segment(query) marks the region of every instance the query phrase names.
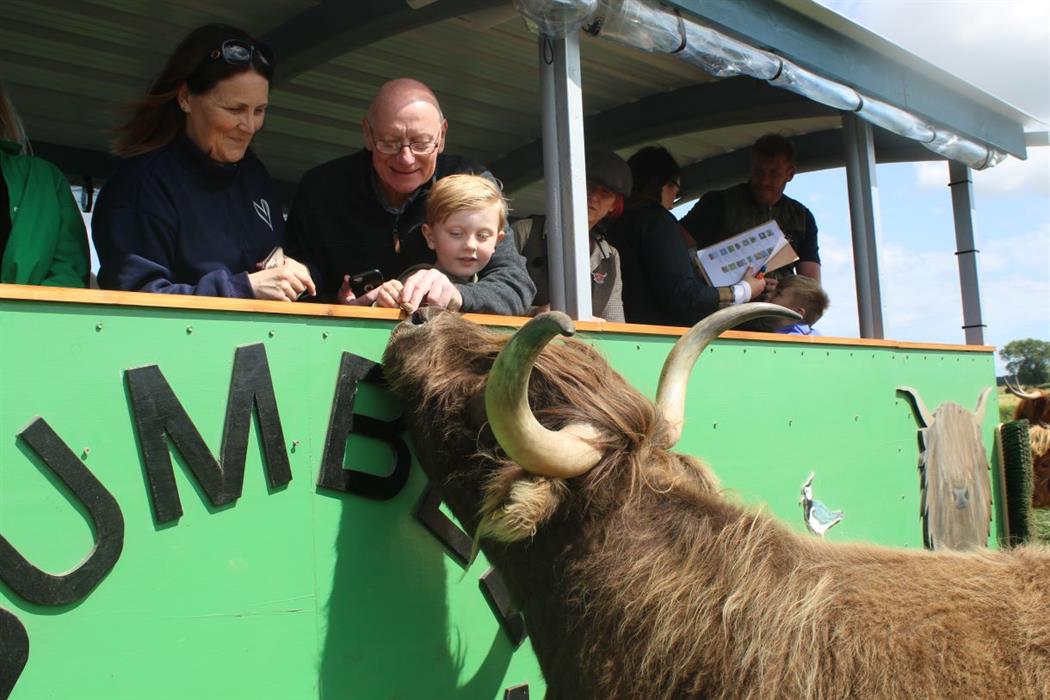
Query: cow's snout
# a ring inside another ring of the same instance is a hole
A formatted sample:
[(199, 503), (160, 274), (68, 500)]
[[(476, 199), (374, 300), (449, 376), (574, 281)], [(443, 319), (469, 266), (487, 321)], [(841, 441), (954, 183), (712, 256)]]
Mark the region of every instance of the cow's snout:
[(443, 310), (438, 307), (432, 307), (427, 306), (419, 308), (410, 315), (409, 322), (413, 325), (419, 326), (425, 324), (431, 320)]

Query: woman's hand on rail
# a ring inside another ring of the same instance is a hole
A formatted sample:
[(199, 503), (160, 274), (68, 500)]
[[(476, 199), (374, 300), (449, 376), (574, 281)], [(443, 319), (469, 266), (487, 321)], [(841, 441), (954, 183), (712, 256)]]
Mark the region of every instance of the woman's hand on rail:
[(295, 301), (304, 296), (312, 296), (316, 294), (316, 288), (306, 266), (292, 258), (286, 257), (283, 265), (269, 269), (265, 269), (248, 275), (253, 294), (258, 299), (263, 299), (287, 301)]

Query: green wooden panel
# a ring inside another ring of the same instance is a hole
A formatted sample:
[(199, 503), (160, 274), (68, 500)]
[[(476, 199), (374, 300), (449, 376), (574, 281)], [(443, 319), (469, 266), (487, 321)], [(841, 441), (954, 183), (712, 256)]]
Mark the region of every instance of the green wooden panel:
[[(81, 602), (54, 608), (29, 604), (0, 582), (0, 604), (23, 622), (30, 638), (30, 657), (11, 695), (14, 700), (42, 698), (502, 698), (504, 688), (528, 682), (532, 697), (543, 697), (543, 681), (528, 643), (515, 650), (482, 596), (477, 579), (488, 569), (481, 557), (465, 571), (411, 515), (426, 483), (415, 465), (403, 491), (382, 503), (316, 487), (342, 352), (380, 360), (391, 322), (0, 300), (0, 532), (35, 565), (55, 574), (73, 569), (89, 554), (94, 539), (86, 517), (16, 433), (42, 415), (118, 501), (125, 520), (124, 551), (111, 573)], [(992, 353), (912, 351), (845, 346), (726, 340), (708, 349), (693, 375), (682, 449), (706, 458), (729, 488), (802, 530), (798, 490), (808, 471), (816, 471), (816, 495), (847, 517), (828, 537), (921, 547), (915, 422), (907, 402), (894, 393), (898, 383), (919, 388), (931, 410), (948, 399), (972, 408), (980, 389), (993, 381)], [(235, 348), (256, 343), (265, 345), (294, 479), (284, 488), (267, 487), (257, 425), (251, 429), (242, 497), (229, 506), (212, 507), (173, 449), (176, 480), (185, 515), (163, 526), (154, 522), (124, 371), (156, 363), (214, 454), (219, 453)], [(652, 396), (671, 338), (614, 334), (586, 334), (637, 388)], [(374, 439), (351, 437), (343, 464), (366, 470), (387, 463), (390, 448)], [(401, 409), (384, 391), (362, 384), (355, 411), (386, 420)], [(989, 449), (996, 413), (989, 410), (984, 426)]]

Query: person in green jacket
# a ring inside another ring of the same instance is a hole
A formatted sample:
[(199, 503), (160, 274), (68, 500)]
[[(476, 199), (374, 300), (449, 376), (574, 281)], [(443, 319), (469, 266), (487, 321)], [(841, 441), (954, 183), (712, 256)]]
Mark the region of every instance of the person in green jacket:
[(0, 82), (0, 218), (0, 283), (6, 283), (84, 288), (88, 285), (89, 251), (85, 226), (67, 180), (61, 171), (49, 162), (25, 153), (25, 136), (19, 119), (8, 98), (5, 86)]

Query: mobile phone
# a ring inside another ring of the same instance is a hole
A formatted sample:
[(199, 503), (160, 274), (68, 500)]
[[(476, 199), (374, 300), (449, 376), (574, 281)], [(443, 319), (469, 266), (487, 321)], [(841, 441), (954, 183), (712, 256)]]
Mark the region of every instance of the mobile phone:
[(352, 275), (350, 279), (350, 287), (355, 296), (360, 297), (383, 283), (384, 277), (381, 271), (377, 269), (373, 269)]
[(285, 255), (282, 246), (275, 246), (261, 263), (261, 269), (271, 269), (283, 266), (285, 263)]

